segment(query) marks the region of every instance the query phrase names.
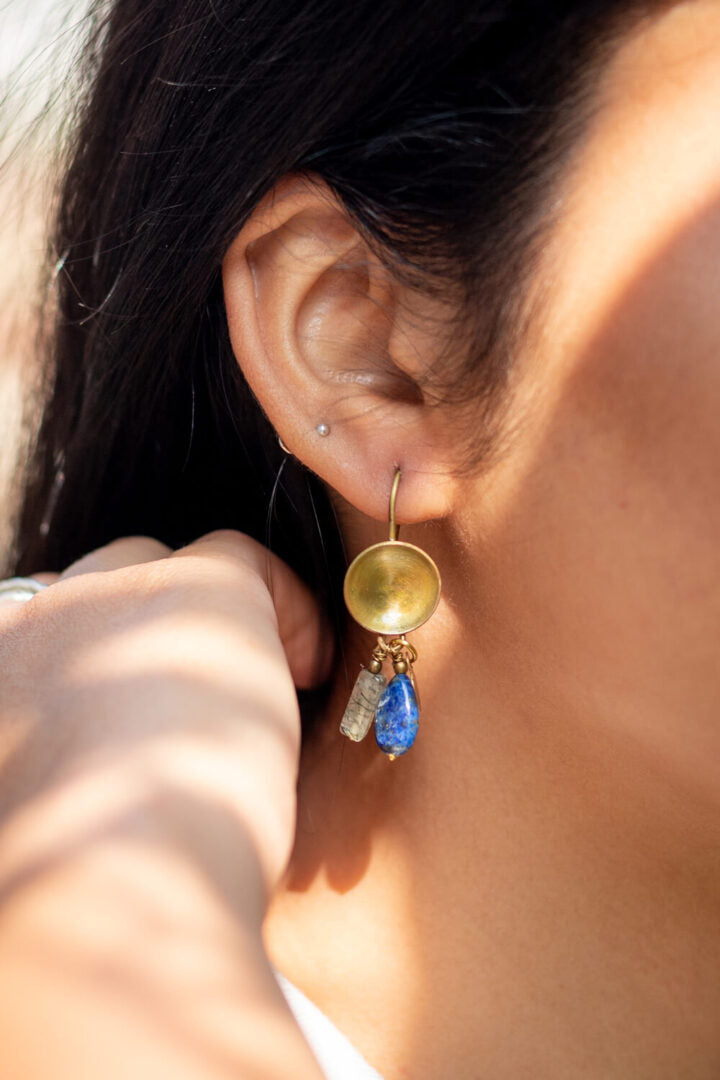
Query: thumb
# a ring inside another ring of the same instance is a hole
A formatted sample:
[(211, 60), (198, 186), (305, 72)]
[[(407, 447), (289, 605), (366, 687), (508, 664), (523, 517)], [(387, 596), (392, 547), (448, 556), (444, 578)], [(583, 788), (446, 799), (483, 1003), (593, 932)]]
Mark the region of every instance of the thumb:
[(263, 545), (247, 535), (230, 530), (221, 530), (206, 535), (172, 554), (171, 559), (198, 556), (225, 564), (229, 572), (236, 574), (241, 565), (244, 573), (249, 567), (264, 585), (275, 614), (277, 629), (295, 685), (302, 690), (319, 685), (328, 678), (332, 665), (334, 650), (334, 639), (328, 620), (311, 591), (287, 564)]

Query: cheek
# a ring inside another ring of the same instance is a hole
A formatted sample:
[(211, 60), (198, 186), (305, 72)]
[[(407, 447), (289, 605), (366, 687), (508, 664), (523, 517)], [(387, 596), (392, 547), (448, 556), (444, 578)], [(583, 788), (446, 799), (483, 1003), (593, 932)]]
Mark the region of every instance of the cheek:
[(720, 586), (720, 329), (720, 210), (715, 208), (689, 227), (650, 264), (607, 316), (591, 342), (564, 374), (548, 430), (556, 431), (545, 468), (554, 466), (558, 477), (582, 472), (608, 516), (607, 521), (623, 552), (627, 543), (642, 559), (640, 581), (651, 579), (653, 596), (664, 582), (667, 598), (683, 604), (702, 594), (709, 602)]
[[(503, 584), (504, 612), (518, 635), (527, 634), (536, 679), (566, 696), (605, 726), (614, 724), (677, 761), (682, 755), (694, 772), (720, 760), (720, 317), (720, 212), (716, 207), (683, 231), (642, 273), (608, 314), (580, 354), (548, 355), (542, 395), (536, 396), (503, 482), (495, 487), (507, 497), (495, 523), (495, 570)], [(710, 780), (718, 784), (720, 764)]]

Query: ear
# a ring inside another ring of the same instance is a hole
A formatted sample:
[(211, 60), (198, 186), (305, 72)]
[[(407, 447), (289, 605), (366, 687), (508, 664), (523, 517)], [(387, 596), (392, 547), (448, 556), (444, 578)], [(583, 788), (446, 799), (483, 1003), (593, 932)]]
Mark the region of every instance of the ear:
[[(396, 283), (363, 241), (342, 205), (323, 183), (307, 177), (288, 177), (265, 198), (233, 242), (223, 262), (225, 301), (232, 348), (247, 380), (274, 427), (292, 453), (360, 511), (381, 521), (387, 517), (388, 495), (396, 467), (403, 469), (397, 507), (398, 522), (413, 523), (447, 515), (454, 500), (452, 437), (445, 409), (425, 400), (420, 379), (441, 350), (437, 329), (447, 323), (419, 317), (407, 290)], [(330, 428), (327, 438), (317, 432), (321, 423)]]

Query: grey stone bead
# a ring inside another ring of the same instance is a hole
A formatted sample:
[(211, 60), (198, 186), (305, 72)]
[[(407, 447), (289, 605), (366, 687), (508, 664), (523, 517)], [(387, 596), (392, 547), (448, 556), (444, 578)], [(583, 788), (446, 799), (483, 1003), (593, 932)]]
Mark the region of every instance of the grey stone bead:
[(340, 725), (340, 732), (352, 740), (358, 742), (364, 738), (372, 725), (378, 703), (386, 686), (387, 678), (381, 673), (375, 674), (364, 668), (358, 676)]

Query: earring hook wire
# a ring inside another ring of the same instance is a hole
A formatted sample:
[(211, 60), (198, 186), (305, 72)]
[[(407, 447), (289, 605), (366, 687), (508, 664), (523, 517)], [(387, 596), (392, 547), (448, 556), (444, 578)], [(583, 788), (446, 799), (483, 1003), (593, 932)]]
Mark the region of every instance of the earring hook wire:
[(395, 509), (397, 493), (401, 476), (401, 469), (397, 466), (391, 489), (389, 505), (389, 539), (393, 541), (397, 540), (399, 536), (399, 527), (396, 523), (395, 516)]

